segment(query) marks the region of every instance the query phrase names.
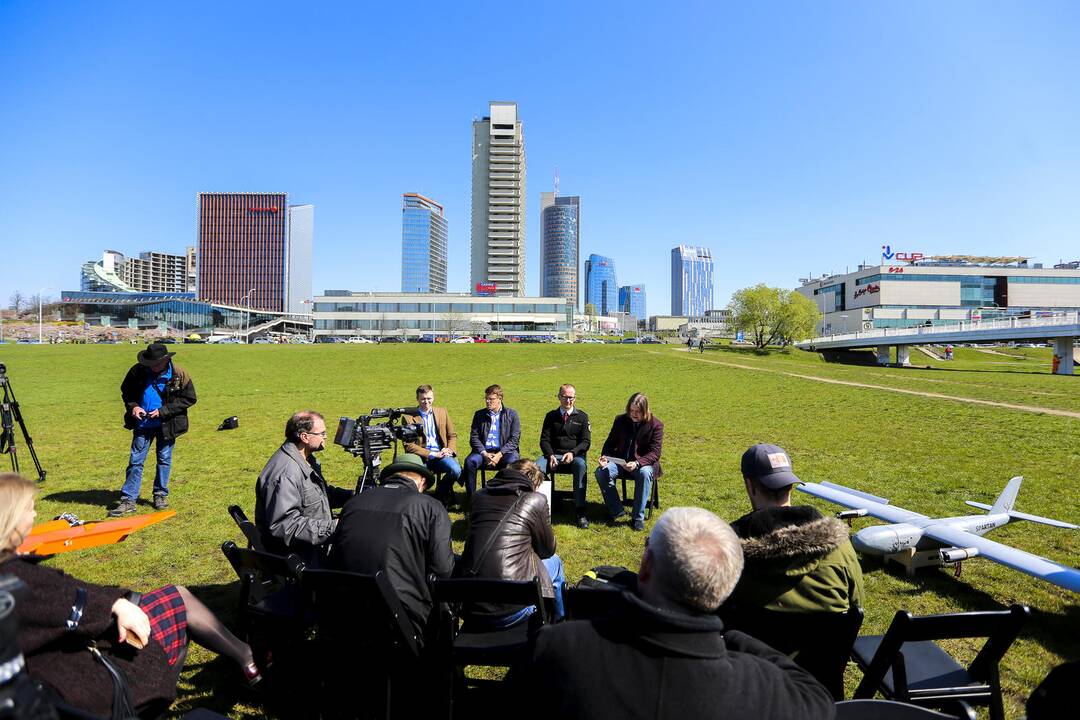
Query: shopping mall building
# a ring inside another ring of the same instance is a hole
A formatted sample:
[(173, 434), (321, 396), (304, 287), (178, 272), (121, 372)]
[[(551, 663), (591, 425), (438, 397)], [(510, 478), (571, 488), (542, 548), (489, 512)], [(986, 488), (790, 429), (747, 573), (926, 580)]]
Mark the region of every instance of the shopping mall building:
[(1029, 258), (1015, 257), (940, 256), (926, 257), (919, 253), (893, 253), (886, 247), (881, 265), (862, 265), (857, 271), (841, 275), (804, 279), (797, 291), (815, 302), (823, 314), (816, 333), (826, 335), (884, 328), (899, 328), (960, 323), (1014, 316), (1021, 316), (1080, 308), (1080, 263), (1073, 262), (1046, 268), (1039, 264), (1029, 264)]

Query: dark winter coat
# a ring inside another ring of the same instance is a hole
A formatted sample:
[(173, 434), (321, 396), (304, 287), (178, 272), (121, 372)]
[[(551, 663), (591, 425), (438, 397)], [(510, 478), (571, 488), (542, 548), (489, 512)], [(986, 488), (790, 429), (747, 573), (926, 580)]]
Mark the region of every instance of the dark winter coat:
[[(511, 408), (503, 406), (500, 412), (499, 439), (500, 446), (498, 450), (505, 455), (511, 452), (519, 452), (521, 430), (519, 414)], [(485, 445), (486, 439), (491, 427), (491, 419), (490, 412), (486, 408), (475, 411), (472, 421), (470, 433), (470, 448), (473, 453), (482, 454), (486, 449)]]
[(330, 565), (348, 571), (369, 574), (384, 570), (419, 636), (424, 637), (433, 606), (428, 581), (429, 573), (445, 579), (452, 573), (454, 561), (450, 537), (450, 521), (446, 509), (435, 497), (420, 493), (412, 480), (398, 476), (392, 476), (383, 480), (381, 485), (356, 495), (346, 503), (340, 515), (330, 554)]
[(642, 465), (651, 465), (655, 467), (655, 477), (659, 477), (662, 473), (660, 462), (663, 440), (663, 423), (655, 416), (648, 420), (639, 423), (635, 432), (635, 424), (627, 414), (621, 414), (616, 417), (601, 452), (604, 457), (616, 457), (628, 461), (634, 461)]
[[(161, 420), (161, 432), (165, 441), (171, 441), (188, 431), (188, 425), (187, 409), (197, 403), (196, 392), (189, 374), (182, 368), (172, 363), (172, 377), (167, 384), (159, 413)], [(121, 385), (122, 398), (125, 405), (124, 428), (134, 430), (138, 424), (132, 413), (133, 409), (141, 404), (148, 377), (151, 372), (148, 367), (137, 363), (130, 368)]]
[(844, 612), (854, 604), (864, 606), (861, 566), (850, 542), (847, 525), (834, 517), (826, 517), (810, 506), (762, 508), (731, 523), (742, 542), (745, 564), (738, 584), (728, 601), (731, 606), (746, 606), (793, 612)]
[(724, 632), (719, 617), (687, 614), (652, 607), (631, 593), (623, 593), (624, 602), (613, 616), (587, 621), (571, 621), (543, 627), (537, 636), (530, 664), (513, 668), (512, 677), (516, 698), (542, 698), (546, 701), (522, 703), (526, 717), (603, 720), (724, 718), (728, 720), (814, 720), (834, 717), (833, 697), (814, 678), (781, 653), (738, 631)]
[[(128, 681), (136, 707), (141, 709), (151, 706), (164, 709), (175, 699), (177, 681), (183, 663), (170, 666), (160, 645), (152, 638), (141, 651), (117, 642), (118, 630), (111, 609), (116, 600), (128, 594), (124, 589), (83, 582), (60, 571), (13, 557), (0, 565), (0, 573), (16, 575), (28, 586), (27, 596), (16, 602), (20, 628), (18, 637), (30, 674), (54, 687), (68, 703), (98, 716), (109, 717), (112, 705), (113, 684), (104, 666), (87, 649), (89, 641), (96, 641), (99, 650), (121, 667)], [(83, 614), (76, 629), (69, 631), (67, 625), (76, 596), (76, 590), (81, 587), (88, 592)]]
[[(510, 580), (530, 580), (539, 576), (544, 597), (554, 597), (552, 582), (541, 560), (551, 557), (555, 553), (556, 545), (546, 498), (540, 493), (533, 491), (531, 482), (523, 473), (505, 468), (473, 496), (468, 534), (463, 553), (455, 568), (455, 576)], [(478, 618), (505, 616), (521, 608), (482, 604), (469, 609), (469, 615)], [(488, 546), (497, 528), (500, 532)], [(487, 553), (478, 557), (487, 545)], [(507, 515), (516, 502), (516, 508)]]

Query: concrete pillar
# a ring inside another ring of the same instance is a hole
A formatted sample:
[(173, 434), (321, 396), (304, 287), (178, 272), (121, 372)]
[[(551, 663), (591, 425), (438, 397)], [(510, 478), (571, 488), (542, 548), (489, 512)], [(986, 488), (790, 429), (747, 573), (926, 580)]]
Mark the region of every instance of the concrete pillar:
[(876, 355), (877, 357), (877, 363), (880, 365), (888, 365), (890, 358), (890, 346), (882, 345), (877, 347)]
[(909, 354), (910, 350), (910, 346), (906, 345), (898, 345), (896, 348), (896, 364), (902, 366), (910, 366), (910, 361)]
[(1059, 337), (1054, 339), (1053, 353), (1059, 360), (1057, 374), (1070, 375), (1074, 374), (1074, 357), (1073, 346), (1076, 339), (1072, 337)]

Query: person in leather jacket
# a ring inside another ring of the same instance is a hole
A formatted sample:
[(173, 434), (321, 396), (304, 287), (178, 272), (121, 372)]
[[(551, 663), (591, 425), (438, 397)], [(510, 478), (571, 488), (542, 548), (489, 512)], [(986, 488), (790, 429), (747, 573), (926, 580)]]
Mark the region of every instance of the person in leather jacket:
[[(455, 567), (454, 576), (512, 580), (532, 580), (535, 576), (540, 579), (543, 597), (554, 598), (556, 617), (562, 616), (561, 590), (565, 580), (561, 559), (555, 554), (556, 546), (547, 500), (537, 489), (544, 480), (544, 475), (535, 462), (523, 459), (512, 463), (488, 482), (487, 486), (476, 493), (473, 500), (469, 531), (462, 556)], [(466, 622), (478, 626), (508, 627), (522, 621), (535, 611), (534, 607), (521, 608), (479, 602), (465, 612)]]

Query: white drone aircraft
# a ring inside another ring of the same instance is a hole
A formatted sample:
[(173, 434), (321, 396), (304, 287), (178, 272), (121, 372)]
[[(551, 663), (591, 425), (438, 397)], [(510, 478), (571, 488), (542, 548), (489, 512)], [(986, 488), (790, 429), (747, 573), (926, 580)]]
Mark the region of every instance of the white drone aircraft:
[(889, 500), (828, 482), (800, 484), (798, 490), (852, 509), (838, 514), (843, 520), (868, 515), (893, 524), (865, 528), (854, 533), (851, 540), (855, 549), (866, 554), (883, 555), (905, 551), (938, 549), (938, 564), (952, 564), (978, 555), (1080, 594), (1080, 570), (1075, 569), (982, 537), (987, 532), (1016, 520), (1025, 520), (1066, 529), (1078, 529), (1077, 525), (1015, 511), (1013, 507), (1023, 479), (1014, 476), (992, 506), (971, 501), (965, 503), (990, 512), (985, 515), (933, 518), (888, 505)]

